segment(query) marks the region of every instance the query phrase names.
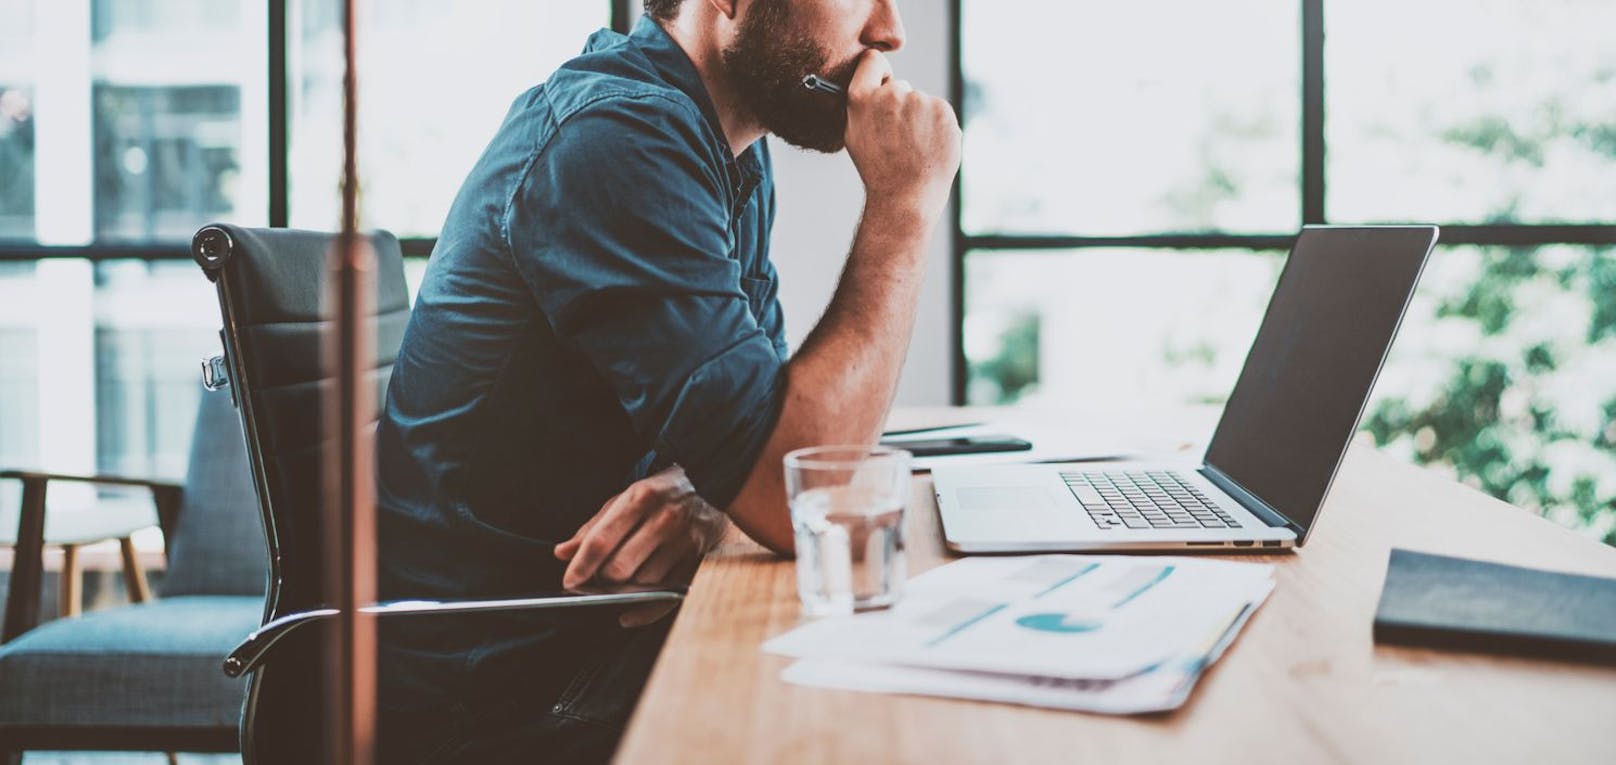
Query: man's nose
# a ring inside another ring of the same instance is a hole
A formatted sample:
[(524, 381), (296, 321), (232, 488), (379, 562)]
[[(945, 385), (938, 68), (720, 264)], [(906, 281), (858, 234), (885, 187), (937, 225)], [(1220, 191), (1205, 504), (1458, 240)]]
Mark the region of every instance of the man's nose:
[(861, 42), (867, 47), (889, 53), (901, 49), (906, 41), (906, 36), (902, 21), (896, 6), (896, 0), (876, 0), (871, 17), (865, 28)]

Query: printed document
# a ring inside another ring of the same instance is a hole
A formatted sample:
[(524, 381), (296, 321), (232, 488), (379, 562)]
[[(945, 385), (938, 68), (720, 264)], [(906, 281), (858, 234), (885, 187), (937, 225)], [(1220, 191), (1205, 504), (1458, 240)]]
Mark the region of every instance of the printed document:
[(1181, 705), (1203, 670), (1217, 659), (1273, 588), (1272, 566), (1191, 558), (1046, 555), (1014, 558), (970, 558), (940, 567), (912, 580), (904, 599), (892, 610), (812, 621), (765, 644), (764, 650), (801, 659), (786, 670), (783, 678), (794, 683), (864, 690), (950, 696), (1113, 713), (1160, 711)]

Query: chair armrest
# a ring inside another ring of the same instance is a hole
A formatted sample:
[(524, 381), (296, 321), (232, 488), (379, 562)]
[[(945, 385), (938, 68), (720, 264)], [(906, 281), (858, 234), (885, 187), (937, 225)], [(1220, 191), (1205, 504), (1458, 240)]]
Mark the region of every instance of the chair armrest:
[(38, 624), (40, 586), (43, 573), (43, 553), (47, 487), (52, 480), (144, 487), (151, 490), (160, 525), (166, 540), (177, 517), (183, 495), (182, 485), (171, 481), (104, 475), (77, 475), (25, 469), (0, 469), (0, 479), (19, 480), (22, 484), (21, 506), (18, 518), (18, 530), (3, 624), (0, 628), (0, 642), (8, 642)]
[(106, 475), (66, 474), (38, 470), (16, 469), (0, 469), (0, 479), (13, 479), (25, 481), (62, 481), (143, 487), (154, 489), (182, 490), (183, 486), (178, 482), (167, 480)]
[(0, 479), (12, 479), (21, 481), (24, 485), (24, 497), (25, 515), (31, 496), (38, 494), (40, 506), (39, 512), (43, 513), (43, 494), (49, 481), (62, 481), (140, 487), (151, 490), (159, 522), (165, 539), (169, 538), (177, 520), (184, 490), (184, 485), (176, 481), (150, 478), (139, 478), (101, 474), (73, 474), (27, 469), (0, 469)]
[[(634, 605), (644, 603), (681, 601), (687, 591), (683, 586), (659, 586), (644, 588), (620, 589), (608, 592), (592, 592), (570, 591), (541, 594), (524, 598), (458, 601), (408, 600), (384, 602), (360, 608), (360, 612), (379, 616), (394, 616), (561, 609)], [(289, 634), (305, 625), (334, 618), (340, 613), (337, 608), (322, 608), (290, 614), (270, 621), (245, 638), (225, 659), (222, 670), (230, 677), (239, 677), (260, 665), (277, 643)]]

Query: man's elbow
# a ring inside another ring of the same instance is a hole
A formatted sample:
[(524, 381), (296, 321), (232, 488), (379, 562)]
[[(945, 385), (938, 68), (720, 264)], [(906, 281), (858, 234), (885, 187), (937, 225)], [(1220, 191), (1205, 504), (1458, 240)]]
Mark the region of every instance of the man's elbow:
[(789, 538), (782, 543), (778, 542), (772, 542), (754, 538), (755, 541), (780, 558), (787, 560), (794, 560), (795, 556), (794, 544), (794, 540)]
[(788, 559), (795, 558), (794, 534), (788, 510), (775, 503), (757, 503), (738, 498), (725, 510), (735, 525), (753, 541), (779, 556)]

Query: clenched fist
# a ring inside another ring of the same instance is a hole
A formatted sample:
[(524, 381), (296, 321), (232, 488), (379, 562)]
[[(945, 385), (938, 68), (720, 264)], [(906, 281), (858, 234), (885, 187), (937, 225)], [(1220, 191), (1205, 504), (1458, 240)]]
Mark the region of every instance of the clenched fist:
[(848, 87), (845, 145), (866, 189), (866, 205), (917, 212), (928, 224), (941, 214), (960, 161), (961, 132), (955, 113), (946, 100), (917, 91), (905, 80), (895, 79), (886, 56), (873, 49), (864, 53)]

